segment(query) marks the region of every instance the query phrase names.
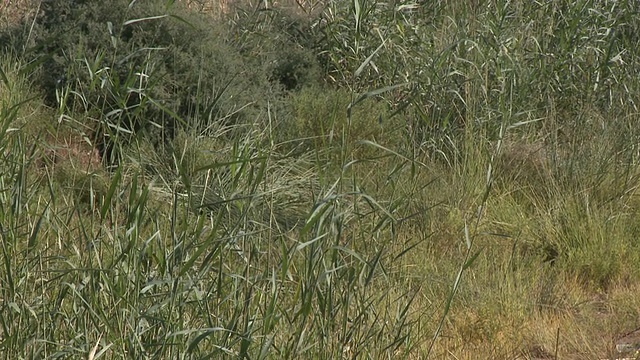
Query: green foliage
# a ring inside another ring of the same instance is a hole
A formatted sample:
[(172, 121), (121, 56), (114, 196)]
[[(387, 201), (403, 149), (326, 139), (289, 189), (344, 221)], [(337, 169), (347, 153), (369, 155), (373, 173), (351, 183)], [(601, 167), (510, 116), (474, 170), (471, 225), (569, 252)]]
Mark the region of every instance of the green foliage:
[[(54, 356), (128, 356), (171, 357), (334, 358), (350, 353), (376, 357), (403, 352), (408, 339), (410, 295), (378, 293), (377, 288), (387, 283), (384, 274), (396, 253), (386, 251), (394, 237), (392, 215), (354, 183), (344, 181), (343, 185), (320, 183), (311, 152), (291, 159), (265, 146), (270, 133), (264, 129), (236, 133), (232, 142), (227, 139), (230, 126), (219, 123), (202, 131), (180, 131), (171, 143), (172, 163), (142, 140), (130, 146), (127, 160), (113, 172), (82, 173), (67, 166), (50, 171), (39, 167), (36, 155), (46, 151), (50, 144), (32, 140), (32, 133), (14, 127), (17, 117), (11, 110), (25, 105), (3, 107), (2, 117), (0, 219), (3, 227), (0, 259), (3, 298), (0, 320), (4, 335), (0, 353)], [(52, 279), (34, 284), (26, 280), (38, 271), (28, 264), (42, 264), (41, 271), (56, 271)], [(5, 78), (15, 79), (14, 69)], [(338, 191), (353, 185), (352, 191)]]
[[(273, 7), (271, 2), (238, 1), (223, 15), (195, 14), (173, 1), (45, 1), (37, 21), (3, 30), (0, 81), (0, 354), (13, 358), (103, 357), (178, 358), (512, 358), (556, 345), (563, 358), (592, 358), (582, 347), (619, 334), (618, 308), (637, 308), (639, 215), (638, 190), (638, 19), (634, 1), (525, 2), (498, 0), (485, 2), (435, 1), (409, 3), (362, 0), (324, 2), (320, 11)], [(543, 327), (568, 329), (559, 344), (550, 344)], [(101, 146), (109, 172), (94, 161), (94, 146)], [(617, 295), (626, 299), (591, 306), (592, 299)], [(568, 333), (580, 321), (595, 333)], [(607, 321), (592, 322), (595, 311)]]
[(203, 16), (185, 11), (177, 6), (167, 7), (160, 1), (130, 4), (126, 1), (82, 1), (72, 4), (67, 1), (47, 1), (34, 31), (34, 48), (28, 51), (29, 57), (44, 59), (38, 80), (50, 103), (57, 106), (62, 117), (74, 118), (78, 113), (96, 119), (97, 124), (87, 124), (96, 131), (96, 142), (103, 147), (102, 152), (108, 163), (116, 163), (122, 156), (124, 150), (119, 147), (140, 136), (149, 136), (156, 145), (162, 145), (172, 138), (176, 129), (183, 127), (205, 128), (215, 120), (238, 124), (253, 121), (260, 108), (277, 99), (280, 84), (269, 82), (269, 76), (255, 59), (241, 55), (237, 48), (225, 44), (226, 30)]
[(347, 111), (353, 95), (343, 90), (333, 90), (329, 88), (307, 88), (290, 96), (291, 109), (291, 119), (281, 121), (278, 128), (279, 142), (288, 143), (293, 148), (302, 146), (304, 150), (314, 149), (323, 152), (330, 152), (328, 160), (336, 165), (340, 164), (341, 157), (344, 152), (348, 152), (350, 157), (357, 159), (364, 159), (375, 156), (376, 152), (362, 141), (372, 141), (383, 146), (398, 147), (403, 145), (406, 128), (398, 118), (388, 118), (385, 104), (374, 99), (370, 99), (353, 107), (350, 118)]
[(236, 15), (231, 22), (231, 41), (234, 47), (240, 49), (242, 54), (255, 59), (254, 65), (262, 68), (272, 82), (278, 84), (287, 91), (299, 90), (304, 87), (317, 85), (322, 82), (320, 68), (317, 58), (317, 53), (321, 51), (318, 42), (317, 28), (319, 20), (316, 16), (298, 14), (290, 10), (274, 8), (267, 9), (251, 7), (251, 3), (245, 4), (239, 1), (240, 5), (237, 10)]
[[(609, 5), (605, 2), (583, 1), (569, 4), (499, 1), (489, 1), (480, 6), (475, 2), (456, 2), (434, 1), (411, 4), (385, 3), (374, 1), (352, 1), (348, 2), (330, 2), (327, 20), (326, 56), (330, 59), (330, 74), (337, 83), (360, 92), (396, 84), (411, 83), (407, 90), (390, 93), (386, 100), (409, 113), (412, 119), (413, 135), (418, 143), (429, 142), (443, 129), (456, 130), (469, 127), (483, 129), (494, 139), (501, 124), (509, 125), (557, 114), (558, 126), (572, 125), (572, 120), (581, 107), (595, 105), (600, 111), (618, 111), (635, 102), (628, 95), (634, 92), (625, 84), (635, 79), (638, 59), (636, 51), (640, 26), (637, 5), (629, 0)], [(356, 75), (356, 70), (382, 44), (382, 48), (363, 71)], [(436, 141), (437, 150), (447, 150)]]

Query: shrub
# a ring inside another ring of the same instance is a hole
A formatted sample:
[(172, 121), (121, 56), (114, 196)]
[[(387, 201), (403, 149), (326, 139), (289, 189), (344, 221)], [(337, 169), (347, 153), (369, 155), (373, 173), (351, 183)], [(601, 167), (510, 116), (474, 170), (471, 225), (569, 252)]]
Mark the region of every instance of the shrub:
[[(57, 106), (63, 118), (81, 114), (88, 115), (85, 119), (95, 119), (96, 141), (108, 163), (116, 163), (122, 154), (121, 144), (130, 142), (139, 136), (150, 136), (157, 147), (173, 137), (177, 127), (190, 127), (205, 128), (213, 121), (244, 123), (253, 121), (261, 106), (279, 95), (279, 87), (271, 84), (267, 74), (226, 42), (227, 31), (205, 16), (185, 11), (178, 6), (168, 7), (161, 0), (137, 3), (121, 0), (105, 2), (88, 0), (71, 2), (59, 0), (49, 0), (43, 3), (43, 10), (35, 29), (34, 45), (28, 54), (43, 63), (36, 80), (43, 90), (50, 105)], [(14, 39), (14, 44), (20, 43), (19, 39)]]
[(318, 62), (318, 55), (321, 51), (318, 30), (320, 18), (318, 14), (303, 14), (284, 8), (255, 9), (250, 6), (243, 6), (242, 1), (238, 6), (235, 17), (232, 21), (231, 31), (234, 47), (241, 50), (243, 54), (259, 59), (257, 66), (262, 66), (272, 82), (279, 85), (287, 91), (296, 91), (308, 86), (315, 86), (321, 82), (321, 68)]

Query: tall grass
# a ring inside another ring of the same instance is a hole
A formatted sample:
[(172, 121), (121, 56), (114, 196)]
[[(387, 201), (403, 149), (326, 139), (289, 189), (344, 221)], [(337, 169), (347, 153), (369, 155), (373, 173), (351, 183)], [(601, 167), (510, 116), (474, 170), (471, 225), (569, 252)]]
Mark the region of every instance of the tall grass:
[[(393, 216), (353, 182), (347, 192), (341, 180), (321, 183), (311, 157), (288, 158), (265, 146), (271, 134), (258, 128), (229, 143), (215, 140), (229, 131), (224, 125), (199, 133), (192, 131), (175, 140), (169, 160), (160, 154), (130, 153), (131, 165), (122, 164), (111, 172), (98, 171), (81, 177), (81, 169), (67, 168), (63, 176), (56, 176), (62, 166), (51, 167), (40, 160), (44, 148), (26, 145), (34, 134), (16, 128), (6, 132), (3, 170), (15, 176), (4, 176), (3, 254), (5, 294), (2, 315), (4, 353), (33, 357), (87, 356), (126, 357), (295, 357), (388, 356), (407, 351), (407, 307), (412, 299), (405, 294), (379, 294), (373, 285), (386, 287), (383, 274), (393, 255), (385, 251), (393, 237)], [(16, 125), (18, 108), (7, 100), (3, 121), (7, 130)], [(101, 178), (108, 182), (98, 187)]]
[[(205, 28), (211, 18), (191, 13), (170, 2), (154, 4), (116, 2), (101, 17), (99, 2), (83, 4), (86, 15), (52, 8), (43, 19), (2, 31), (4, 55), (0, 61), (0, 229), (3, 238), (0, 265), (0, 353), (9, 358), (497, 358), (607, 358), (616, 337), (637, 327), (638, 251), (637, 88), (637, 6), (631, 1), (551, 3), (502, 1), (401, 3), (356, 0), (300, 3), (296, 7), (264, 7), (265, 2), (238, 1), (214, 16), (218, 25)], [(90, 32), (68, 33), (53, 20), (60, 15), (82, 18)], [(49, 55), (39, 47), (25, 53), (20, 46), (45, 39), (49, 31), (61, 40)], [(53, 84), (38, 65), (42, 63), (64, 73), (67, 80)], [(95, 164), (96, 150), (104, 163)]]

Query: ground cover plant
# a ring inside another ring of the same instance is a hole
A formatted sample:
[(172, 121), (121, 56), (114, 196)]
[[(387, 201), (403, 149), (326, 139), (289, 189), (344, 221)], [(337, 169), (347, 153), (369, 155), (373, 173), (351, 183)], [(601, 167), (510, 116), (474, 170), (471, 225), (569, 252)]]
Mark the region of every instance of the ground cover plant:
[(640, 7), (636, 2), (583, 0), (570, 2), (488, 1), (204, 1), (39, 1), (0, 4), (0, 354), (8, 358), (183, 358), (302, 359), (371, 358), (558, 359), (613, 358), (616, 339), (640, 326), (640, 269), (638, 184)]

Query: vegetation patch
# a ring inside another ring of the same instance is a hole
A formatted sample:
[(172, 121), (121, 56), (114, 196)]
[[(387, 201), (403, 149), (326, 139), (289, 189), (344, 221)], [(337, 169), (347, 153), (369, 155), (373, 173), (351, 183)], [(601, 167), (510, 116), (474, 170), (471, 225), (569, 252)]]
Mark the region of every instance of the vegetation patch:
[(484, 2), (279, 1), (144, 1), (44, 0), (40, 2), (3, 1), (0, 8), (0, 354), (8, 358), (190, 358), (305, 359), (368, 358), (571, 359), (623, 357), (614, 350), (639, 327), (639, 228), (638, 115), (640, 27), (637, 3), (630, 1), (531, 2), (499, 0)]

